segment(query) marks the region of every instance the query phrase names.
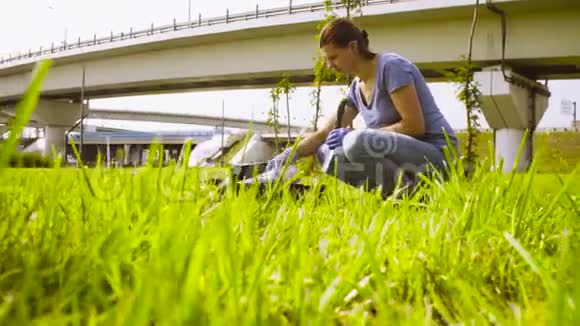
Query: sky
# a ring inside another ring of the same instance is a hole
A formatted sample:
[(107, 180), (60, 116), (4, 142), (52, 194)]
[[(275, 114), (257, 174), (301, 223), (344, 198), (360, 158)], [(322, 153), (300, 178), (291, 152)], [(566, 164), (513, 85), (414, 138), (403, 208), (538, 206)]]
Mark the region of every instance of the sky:
[[(94, 33), (101, 36), (116, 32), (128, 32), (130, 28), (141, 29), (153, 24), (157, 26), (172, 23), (174, 18), (178, 21), (187, 21), (189, 17), (196, 19), (200, 13), (205, 17), (225, 15), (226, 8), (232, 13), (254, 10), (257, 3), (260, 8), (286, 7), (290, 0), (83, 0), (19, 0), (6, 2), (0, 13), (0, 56), (49, 46), (53, 41), (56, 45), (66, 40), (70, 42), (79, 39), (91, 39)], [(90, 106), (102, 108), (199, 114), (222, 116), (222, 103), (226, 117), (239, 118), (253, 117), (258, 120), (265, 120), (267, 112), (271, 106), (268, 89), (252, 90), (219, 91), (124, 97), (91, 100)], [(562, 114), (560, 108), (563, 98), (580, 103), (580, 80), (549, 80), (551, 94), (548, 108), (539, 124), (538, 128), (555, 128), (570, 127), (572, 115)], [(456, 97), (453, 85), (446, 83), (430, 83), (429, 86), (441, 111), (455, 129), (466, 128), (465, 110)], [(310, 100), (310, 87), (302, 87), (291, 94), (290, 104), (292, 123), (300, 125), (310, 125), (314, 112)], [(109, 126), (137, 130), (162, 129), (191, 129), (191, 126), (181, 125), (117, 121), (105, 123)], [(322, 98), (323, 114), (334, 111), (339, 100), (340, 87), (328, 87), (323, 90)], [(292, 0), (293, 4), (302, 4), (312, 2), (312, 0)], [(280, 108), (284, 121), (286, 109), (283, 101)], [(396, 49), (374, 49), (378, 51), (396, 51)], [(106, 122), (97, 120), (90, 122), (101, 125)], [(481, 118), (483, 128), (488, 126)]]

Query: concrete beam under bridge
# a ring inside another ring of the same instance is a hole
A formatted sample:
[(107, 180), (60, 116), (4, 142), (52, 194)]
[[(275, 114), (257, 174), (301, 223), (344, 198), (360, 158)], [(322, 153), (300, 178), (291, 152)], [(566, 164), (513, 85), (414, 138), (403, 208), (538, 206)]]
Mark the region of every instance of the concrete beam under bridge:
[[(121, 120), (132, 121), (186, 124), (222, 127), (222, 120), (220, 117), (159, 112), (114, 110), (105, 109), (91, 108), (85, 115), (85, 119)], [(40, 101), (38, 110), (43, 110), (32, 115), (28, 125), (32, 127), (41, 127), (45, 125), (52, 124), (67, 125), (71, 126), (80, 119), (80, 104), (75, 104), (45, 101)], [(225, 118), (223, 124), (227, 128), (251, 129), (261, 132), (273, 132), (272, 128), (267, 122), (236, 118)], [(0, 124), (8, 124), (15, 116), (13, 108), (0, 110)], [(309, 131), (310, 127), (291, 125), (291, 132), (296, 133), (304, 130)], [(281, 126), (281, 132), (287, 133), (287, 125)], [(60, 106), (55, 112), (54, 105)]]
[[(217, 117), (198, 115), (182, 114), (159, 112), (137, 111), (111, 110), (90, 108), (87, 118), (92, 119), (117, 120), (138, 121), (156, 122), (199, 125), (222, 127), (222, 119)], [(248, 119), (228, 118), (224, 118), (223, 125), (227, 128), (252, 129), (258, 131), (272, 131), (272, 126), (266, 122), (260, 121), (253, 121)], [(308, 129), (307, 127), (295, 126), (291, 126), (291, 132), (299, 132), (304, 129)], [(287, 130), (287, 126), (281, 126), (285, 133)]]
[[(80, 103), (76, 104), (63, 101), (50, 101), (41, 99), (38, 103), (36, 109), (32, 112), (27, 126), (36, 127), (51, 125), (72, 126), (80, 117)], [(8, 124), (16, 115), (14, 106), (7, 106), (0, 109), (0, 124)]]

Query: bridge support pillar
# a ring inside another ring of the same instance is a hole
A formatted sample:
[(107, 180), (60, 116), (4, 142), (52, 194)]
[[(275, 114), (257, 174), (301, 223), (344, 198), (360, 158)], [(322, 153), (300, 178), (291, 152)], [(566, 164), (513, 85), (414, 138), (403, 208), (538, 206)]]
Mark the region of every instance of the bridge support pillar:
[(131, 147), (132, 147), (131, 144), (124, 144), (123, 147), (123, 156), (122, 161), (123, 159), (123, 165), (128, 165), (130, 161)]
[(42, 152), (43, 155), (48, 156), (55, 158), (55, 153), (56, 156), (64, 154), (65, 140), (65, 134), (70, 127), (67, 126), (49, 125), (45, 127), (45, 134), (44, 132), (45, 139), (45, 143)]
[(38, 124), (45, 127), (45, 145), (42, 154), (53, 157), (53, 146), (57, 155), (63, 155), (65, 147), (65, 134), (80, 117), (80, 103), (72, 103), (57, 101), (40, 100), (34, 112), (32, 113), (31, 118)]
[[(533, 133), (538, 123), (541, 119), (547, 107), (550, 94), (546, 86), (519, 74), (506, 67), (502, 73), (501, 65), (486, 68), (474, 74), (474, 80), (479, 84), (481, 93), (480, 97), (482, 113), (490, 126), (494, 131), (495, 164), (499, 166), (500, 162), (503, 162), (502, 171), (508, 173), (514, 169), (518, 172), (526, 171), (534, 156), (533, 141)], [(524, 146), (518, 158), (518, 151), (523, 140)], [(523, 139), (526, 131), (528, 131), (526, 139)], [(519, 164), (515, 166), (519, 157)]]

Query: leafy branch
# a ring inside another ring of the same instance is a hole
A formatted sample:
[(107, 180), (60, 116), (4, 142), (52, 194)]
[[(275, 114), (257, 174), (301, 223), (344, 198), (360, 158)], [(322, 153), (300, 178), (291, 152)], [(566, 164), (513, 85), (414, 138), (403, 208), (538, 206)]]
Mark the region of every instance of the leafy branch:
[(280, 98), (281, 90), (278, 84), (276, 87), (272, 88), (270, 92), (270, 96), (272, 100), (272, 105), (268, 113), (267, 122), (274, 130), (275, 148), (276, 152), (280, 151), (279, 150), (279, 145), (278, 134), (280, 129), (278, 103)]

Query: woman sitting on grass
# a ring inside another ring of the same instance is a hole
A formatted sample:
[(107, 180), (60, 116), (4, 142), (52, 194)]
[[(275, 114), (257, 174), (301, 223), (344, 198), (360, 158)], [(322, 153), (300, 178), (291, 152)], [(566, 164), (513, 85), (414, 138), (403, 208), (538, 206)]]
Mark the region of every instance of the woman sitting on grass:
[[(445, 136), (446, 132), (457, 151), (457, 140), (454, 132), (440, 111), (422, 75), (416, 66), (404, 58), (394, 53), (375, 53), (370, 51), (367, 33), (361, 30), (348, 19), (339, 18), (331, 21), (322, 29), (320, 37), (320, 48), (328, 67), (342, 73), (355, 76), (349, 88), (344, 113), (339, 125), (337, 113), (321, 129), (304, 139), (298, 145), (294, 156), (290, 155), (293, 148), (289, 148), (269, 161), (267, 170), (280, 170), (288, 160), (291, 165), (299, 158), (314, 155), (319, 163), (323, 164), (335, 148), (342, 147), (342, 152), (338, 153), (336, 170), (329, 171), (348, 184), (355, 186), (366, 185), (372, 188), (380, 186), (384, 195), (390, 195), (395, 189), (400, 173), (405, 186), (415, 186), (418, 173), (423, 173), (432, 167), (446, 175), (444, 149), (448, 144)], [(348, 127), (359, 113), (366, 125), (365, 129), (353, 129)]]

